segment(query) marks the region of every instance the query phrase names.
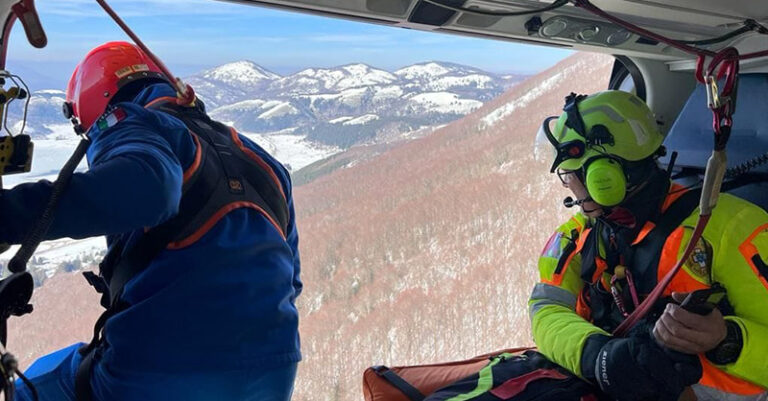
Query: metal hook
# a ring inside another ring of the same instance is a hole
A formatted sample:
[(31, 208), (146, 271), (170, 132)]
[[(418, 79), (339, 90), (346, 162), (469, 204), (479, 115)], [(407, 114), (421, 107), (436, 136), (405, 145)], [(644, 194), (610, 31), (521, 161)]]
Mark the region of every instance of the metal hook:
[(721, 107), (721, 101), (718, 88), (717, 81), (714, 76), (710, 75), (705, 75), (705, 83), (707, 95), (707, 99), (708, 107), (713, 110), (717, 109)]

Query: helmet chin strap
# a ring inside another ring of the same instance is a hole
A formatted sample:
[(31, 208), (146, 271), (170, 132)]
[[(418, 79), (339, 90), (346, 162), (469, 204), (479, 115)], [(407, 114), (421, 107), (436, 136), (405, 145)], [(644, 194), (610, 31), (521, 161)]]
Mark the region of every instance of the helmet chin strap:
[(668, 180), (665, 172), (658, 170), (649, 174), (646, 179), (629, 189), (626, 197), (620, 204), (610, 207), (604, 207), (605, 213), (601, 217), (609, 222), (630, 228), (634, 228), (645, 223), (658, 210), (653, 206), (666, 198), (668, 190)]
[(601, 218), (617, 225), (629, 228), (635, 228), (637, 225), (637, 219), (635, 215), (631, 210), (624, 207), (618, 206), (614, 206), (616, 207), (608, 208)]

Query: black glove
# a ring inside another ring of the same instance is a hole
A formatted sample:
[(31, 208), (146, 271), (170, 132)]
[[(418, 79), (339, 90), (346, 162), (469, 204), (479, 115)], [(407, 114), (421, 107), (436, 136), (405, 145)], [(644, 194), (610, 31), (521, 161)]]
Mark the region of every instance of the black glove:
[(582, 358), (582, 373), (584, 377), (595, 382), (605, 393), (619, 401), (638, 401), (661, 400), (676, 401), (685, 388), (698, 382), (703, 372), (698, 357), (664, 350), (648, 336), (637, 336), (615, 339), (605, 336), (593, 336), (588, 339)]

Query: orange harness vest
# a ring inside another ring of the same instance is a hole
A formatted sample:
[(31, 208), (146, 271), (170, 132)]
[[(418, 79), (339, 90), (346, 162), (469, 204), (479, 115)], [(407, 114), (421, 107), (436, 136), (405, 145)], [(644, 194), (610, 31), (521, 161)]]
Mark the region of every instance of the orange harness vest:
[[(703, 374), (699, 384), (728, 393), (748, 396), (763, 393), (767, 389), (729, 374), (718, 368), (702, 355), (699, 355), (703, 369)], [(681, 225), (682, 221), (695, 210), (695, 204), (676, 219), (680, 221), (672, 231), (661, 244), (661, 249), (655, 251), (660, 253), (659, 257), (652, 261), (651, 269), (656, 271), (655, 278), (658, 283), (676, 264), (681, 247), (685, 246), (684, 239), (685, 227)], [(672, 292), (684, 293), (710, 287), (711, 283), (705, 283), (685, 269), (681, 269), (671, 282), (664, 292), (665, 297), (671, 296)], [(599, 285), (610, 292), (610, 274), (606, 272), (609, 267), (607, 262), (596, 251), (594, 259), (594, 270), (591, 275), (589, 283)], [(687, 208), (680, 205), (674, 210), (669, 209), (684, 195), (690, 191), (681, 191), (679, 186), (673, 186), (662, 207), (662, 211), (665, 216), (667, 212), (678, 213)], [(585, 285), (585, 291), (581, 292), (577, 302), (576, 309), (577, 313), (587, 320), (593, 321), (593, 300), (589, 299)], [(635, 247), (642, 243), (657, 227), (655, 223), (649, 221), (638, 233), (630, 246)], [(587, 227), (580, 234), (572, 256), (583, 251), (592, 231), (592, 227)], [(698, 194), (690, 194), (689, 197), (696, 197)], [(583, 260), (582, 264), (591, 262)], [(644, 290), (642, 296), (647, 295)]]

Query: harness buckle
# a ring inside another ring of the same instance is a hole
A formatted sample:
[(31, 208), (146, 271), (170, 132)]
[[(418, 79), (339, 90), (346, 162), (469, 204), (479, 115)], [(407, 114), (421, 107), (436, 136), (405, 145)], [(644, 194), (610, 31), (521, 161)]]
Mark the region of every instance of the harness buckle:
[(100, 275), (98, 275), (90, 271), (86, 271), (82, 273), (89, 285), (91, 285), (96, 291), (98, 293), (102, 295), (101, 297), (100, 304), (105, 308), (109, 308), (111, 303), (110, 292), (109, 286), (106, 280)]

